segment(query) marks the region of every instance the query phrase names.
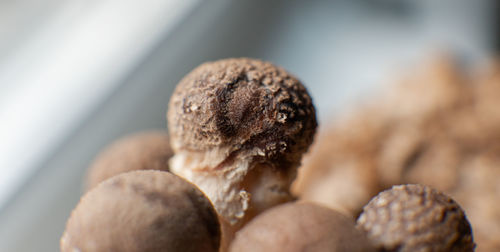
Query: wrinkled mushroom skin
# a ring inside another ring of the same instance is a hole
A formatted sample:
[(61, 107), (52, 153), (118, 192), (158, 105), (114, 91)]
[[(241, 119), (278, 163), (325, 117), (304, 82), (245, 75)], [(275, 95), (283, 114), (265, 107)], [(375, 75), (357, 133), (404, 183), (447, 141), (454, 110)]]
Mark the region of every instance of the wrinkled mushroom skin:
[(101, 183), (84, 195), (68, 220), (65, 231), (61, 239), (61, 252), (107, 252), (111, 251), (130, 252), (190, 251), (194, 252), (205, 251), (219, 251), (221, 236), (220, 227), (215, 210), (208, 199), (192, 184), (168, 172), (147, 170), (123, 173)]
[(166, 130), (159, 130), (155, 131), (151, 131), (141, 132), (126, 136), (117, 140), (105, 148), (95, 159), (89, 169), (86, 180), (86, 189), (90, 189), (94, 187), (99, 183), (105, 180), (121, 173), (137, 170), (156, 170), (169, 171), (168, 160), (173, 156), (173, 152), (170, 146), (169, 139)]
[(171, 170), (199, 186), (210, 198), (219, 214), (231, 225), (237, 228), (249, 217), (277, 204), (292, 200), (289, 187), (296, 176), (296, 171), (302, 156), (312, 142), (317, 125), (314, 106), (310, 97), (303, 85), (298, 80), (283, 69), (266, 62), (244, 58), (221, 60), (202, 64), (181, 80), (171, 98), (167, 115), (171, 144), (175, 154), (170, 161)]
[(185, 150), (198, 152), (226, 146), (230, 146), (233, 151), (247, 151), (258, 148), (267, 159), (280, 162), (297, 162), (301, 155), (293, 155), (297, 153), (303, 153), (312, 142), (317, 123), (311, 99), (303, 85), (298, 80), (283, 69), (266, 62), (242, 58), (240, 59), (227, 59), (203, 64), (187, 75), (178, 85), (169, 103), (168, 123), (173, 145), (174, 151)]
[(461, 207), (449, 197), (435, 190), (423, 185), (401, 185), (382, 192), (371, 200), (364, 208), (363, 212), (357, 220), (358, 226), (367, 232), (369, 238), (379, 251), (431, 251), (446, 252), (450, 251), (463, 252), (474, 251), (475, 245), (473, 241), (472, 229)]

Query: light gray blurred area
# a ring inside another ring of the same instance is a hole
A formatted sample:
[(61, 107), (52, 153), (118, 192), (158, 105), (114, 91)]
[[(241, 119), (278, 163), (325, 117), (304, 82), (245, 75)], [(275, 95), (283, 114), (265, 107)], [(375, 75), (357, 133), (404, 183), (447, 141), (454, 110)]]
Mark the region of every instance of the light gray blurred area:
[[(72, 62), (67, 54), (55, 59), (50, 56), (57, 55), (57, 49), (52, 46), (60, 40), (70, 54), (75, 50), (88, 50), (88, 56), (75, 67), (60, 68), (63, 79), (55, 67), (54, 80), (64, 80), (62, 84), (42, 93), (29, 94), (35, 97), (80, 85), (78, 92), (61, 93), (65, 96), (53, 111), (45, 111), (40, 123), (23, 117), (23, 121), (35, 127), (35, 137), (23, 138), (23, 132), (8, 132), (10, 141), (16, 141), (16, 134), (25, 140), (16, 142), (23, 151), (9, 155), (10, 160), (21, 160), (25, 163), (0, 163), (0, 178), (23, 170), (16, 178), (21, 182), (9, 186), (12, 192), (0, 201), (0, 231), (0, 252), (57, 251), (66, 220), (82, 195), (82, 181), (87, 167), (99, 150), (118, 137), (141, 130), (166, 127), (165, 114), (170, 95), (177, 82), (187, 73), (202, 62), (229, 57), (253, 57), (270, 61), (287, 69), (304, 82), (312, 96), (317, 107), (320, 123), (354, 103), (376, 92), (388, 77), (440, 50), (456, 53), (467, 61), (482, 61), (493, 52), (495, 40), (495, 1), (442, 0), (423, 0), (267, 1), (188, 1), (180, 6), (165, 4), (168, 0), (144, 1), (140, 9), (132, 10), (130, 19), (118, 15), (112, 24), (97, 24), (86, 26), (85, 20), (106, 20), (106, 11), (112, 12), (121, 9), (126, 1), (104, 0), (89, 2), (46, 0), (47, 4), (29, 5), (29, 1), (18, 1), (15, 9), (12, 1), (0, 3), (0, 7), (11, 6), (10, 10), (0, 9), (0, 36), (8, 36), (9, 40), (0, 40), (0, 100), (9, 100), (9, 95), (24, 90), (30, 90), (30, 76), (23, 76), (24, 59), (29, 59), (29, 68), (39, 69), (60, 59), (66, 66)], [(127, 27), (115, 34), (124, 40), (112, 45), (110, 38), (89, 32), (79, 33), (79, 40), (68, 38), (72, 33), (56, 33), (43, 25), (45, 20), (55, 16), (65, 17), (56, 23), (60, 29), (87, 29), (91, 27)], [(27, 104), (15, 104), (23, 111), (37, 111), (39, 106)], [(10, 13), (25, 7), (31, 11), (23, 16)], [(70, 27), (65, 20), (79, 18), (78, 26)], [(69, 2), (79, 3), (68, 9), (55, 8)], [(100, 2), (99, 13), (95, 14), (90, 4)], [(87, 38), (88, 42), (78, 47), (72, 44)], [(0, 116), (9, 121), (9, 114), (0, 110)], [(46, 136), (51, 137), (44, 146), (40, 144)], [(40, 39), (27, 46), (25, 40)], [(36, 154), (36, 158), (25, 157), (26, 153)], [(6, 146), (11, 144), (0, 139), (0, 145)], [(33, 71), (43, 78), (46, 73)], [(30, 29), (13, 29), (17, 26)]]

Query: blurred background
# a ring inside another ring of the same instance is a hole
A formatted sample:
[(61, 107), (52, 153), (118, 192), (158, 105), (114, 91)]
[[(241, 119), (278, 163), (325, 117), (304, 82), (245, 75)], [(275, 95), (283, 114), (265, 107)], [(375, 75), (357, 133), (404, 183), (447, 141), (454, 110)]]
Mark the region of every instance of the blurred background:
[(317, 108), (320, 122), (351, 104), (376, 91), (386, 78), (434, 53), (444, 51), (457, 55), (466, 64), (488, 60), (499, 49), (498, 2), (491, 0), (407, 0), (253, 1), (150, 0), (144, 1), (120, 0), (1, 0), (0, 8), (0, 251), (57, 251), (66, 220), (82, 194), (82, 179), (88, 165), (101, 148), (118, 137), (139, 130), (166, 127), (165, 114), (170, 94), (177, 82), (194, 67), (205, 61), (229, 57), (252, 57), (270, 61), (286, 68), (304, 82), (312, 95)]

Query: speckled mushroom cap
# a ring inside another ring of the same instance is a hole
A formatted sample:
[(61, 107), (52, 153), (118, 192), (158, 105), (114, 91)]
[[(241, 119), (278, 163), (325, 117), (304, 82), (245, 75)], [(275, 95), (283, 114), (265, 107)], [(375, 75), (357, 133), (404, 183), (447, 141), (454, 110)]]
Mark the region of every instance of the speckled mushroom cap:
[(68, 220), (65, 231), (61, 239), (61, 252), (83, 251), (102, 252), (116, 251), (127, 252), (194, 251), (218, 251), (220, 242), (220, 228), (216, 213), (209, 201), (194, 185), (168, 172), (147, 170), (149, 171), (134, 171), (118, 175), (103, 182), (84, 195)]
[(358, 226), (366, 231), (370, 240), (381, 251), (475, 251), (471, 227), (461, 207), (449, 197), (428, 187), (421, 185), (401, 185), (382, 192), (371, 200), (364, 208), (363, 212), (357, 220)]
[(237, 58), (205, 63), (195, 69), (180, 81), (171, 98), (168, 113), (168, 124), (174, 150), (206, 151), (225, 146), (230, 146), (231, 151), (243, 152), (258, 149), (260, 154), (267, 158), (282, 162), (298, 162), (302, 153), (306, 151), (312, 141), (316, 126), (315, 110), (310, 97), (301, 82), (281, 68), (267, 62), (245, 58)]
[(166, 130), (151, 130), (149, 131), (141, 132), (125, 136), (117, 140), (100, 152), (89, 168), (86, 180), (86, 188), (89, 189), (95, 186), (99, 183), (115, 175), (126, 172), (136, 170), (158, 170), (169, 171), (168, 161), (173, 154), (169, 141), (168, 135)]
[(195, 69), (180, 81), (171, 98), (167, 115), (171, 145), (175, 153), (170, 162), (171, 170), (199, 186), (208, 196), (214, 204), (219, 214), (231, 225), (238, 225), (262, 211), (277, 204), (292, 200), (289, 187), (294, 178), (303, 153), (307, 150), (313, 139), (317, 124), (314, 107), (311, 98), (302, 83), (283, 69), (266, 62), (245, 58), (237, 58), (205, 63)]
[(271, 209), (258, 216), (237, 233), (236, 238), (230, 247), (230, 251), (235, 252), (251, 252), (255, 251), (270, 252), (299, 252), (303, 251), (314, 252), (314, 251), (321, 252), (325, 251), (336, 252), (362, 252), (375, 251), (364, 233), (356, 228), (353, 220), (331, 209), (311, 203), (298, 202), (300, 203), (289, 203), (278, 206)]

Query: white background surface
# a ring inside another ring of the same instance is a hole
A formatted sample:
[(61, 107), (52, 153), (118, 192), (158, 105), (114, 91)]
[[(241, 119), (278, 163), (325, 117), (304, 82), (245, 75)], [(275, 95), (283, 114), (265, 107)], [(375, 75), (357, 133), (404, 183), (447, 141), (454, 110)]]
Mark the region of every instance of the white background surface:
[(109, 0), (105, 1), (71, 1), (58, 3), (39, 27), (25, 27), (32, 30), (32, 34), (13, 46), (15, 50), (6, 53), (0, 64), (0, 83), (7, 83), (0, 101), (0, 118), (8, 118), (0, 124), (0, 154), (0, 207), (8, 198), (26, 179), (47, 155), (67, 137), (70, 131), (75, 129), (96, 105), (118, 87), (120, 78), (126, 75), (160, 38), (162, 34), (172, 29), (185, 14), (197, 1), (167, 1), (161, 0), (141, 2), (141, 1)]
[[(52, 0), (52, 8), (43, 8), (50, 18), (35, 18), (22, 27), (39, 27), (12, 37), (11, 42), (0, 42), (0, 102), (0, 202), (9, 202), (0, 209), (0, 251), (57, 251), (65, 221), (81, 195), (81, 184), (87, 165), (103, 146), (122, 135), (142, 129), (165, 127), (165, 113), (171, 91), (179, 79), (197, 65), (205, 61), (228, 57), (249, 56), (271, 61), (286, 68), (297, 76), (307, 85), (317, 107), (321, 124), (331, 113), (337, 113), (353, 102), (378, 90), (383, 79), (424, 58), (438, 48), (453, 51), (471, 61), (482, 60), (492, 49), (492, 1), (443, 0), (405, 1), (203, 1), (187, 1), (176, 9), (170, 1), (74, 1), (65, 2)], [(0, 34), (17, 34), (3, 25)]]

